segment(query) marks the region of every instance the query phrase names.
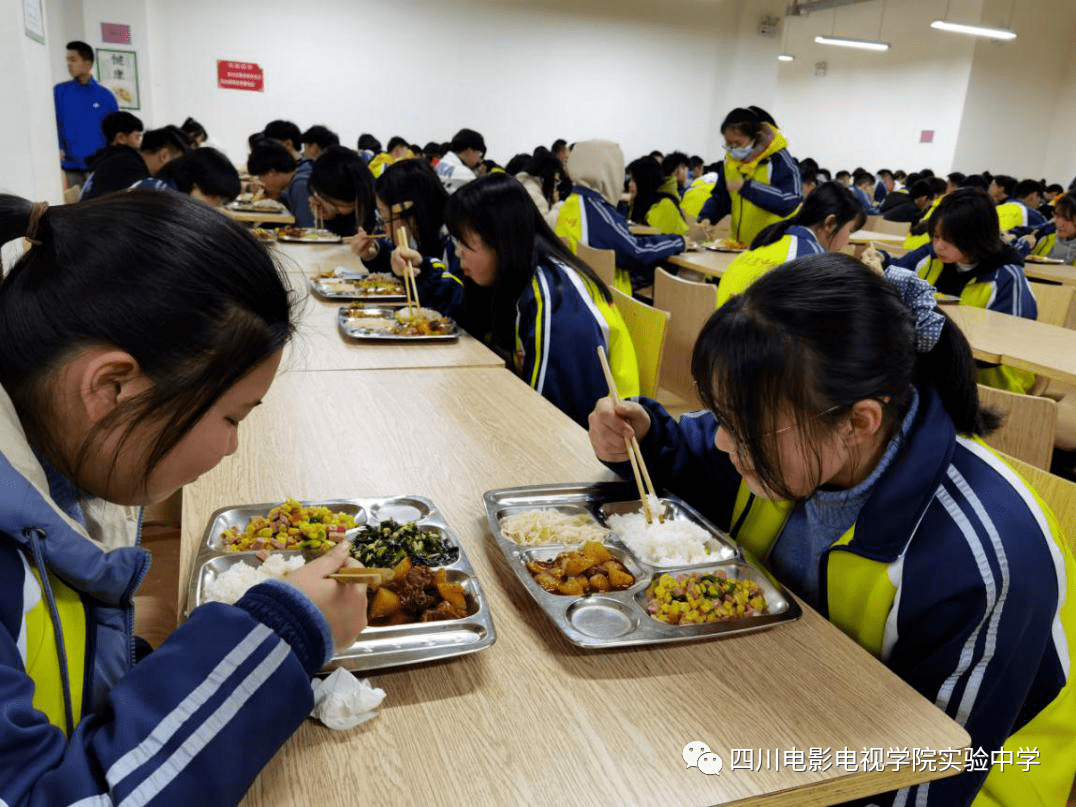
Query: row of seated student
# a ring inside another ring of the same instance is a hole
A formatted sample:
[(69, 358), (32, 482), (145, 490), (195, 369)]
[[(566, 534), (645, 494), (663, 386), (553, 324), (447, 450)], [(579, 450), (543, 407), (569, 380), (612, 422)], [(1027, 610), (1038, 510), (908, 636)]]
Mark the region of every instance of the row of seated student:
[[(409, 230), (388, 261), (422, 260), (424, 274), (435, 274), (436, 224), (448, 225), (467, 281), (455, 311), (513, 357), (512, 367), (587, 428), (596, 457), (625, 473), (624, 437), (636, 436), (657, 486), (682, 497), (755, 554), (791, 589), (970, 732), (970, 745), (996, 761), (1003, 748), (1037, 748), (1049, 766), (970, 765), (956, 775), (875, 798), (876, 802), (968, 807), (980, 792), (990, 804), (1018, 807), (1032, 791), (1040, 803), (1062, 805), (1076, 772), (1072, 655), (1076, 642), (1076, 565), (1052, 513), (1008, 465), (976, 439), (997, 426), (997, 415), (979, 404), (970, 346), (935, 303), (933, 285), (894, 265), (882, 276), (847, 254), (811, 254), (769, 271), (713, 312), (695, 346), (691, 370), (707, 410), (676, 421), (652, 399), (610, 401), (594, 365), (594, 342), (612, 347), (623, 393), (632, 394), (630, 347), (603, 283), (564, 247), (518, 182), (500, 173), (478, 178), (450, 195), (426, 161), (404, 160), (386, 167), (373, 190), (385, 224)], [(0, 242), (26, 237), (32, 245), (0, 284), (0, 374), (5, 488), (33, 493), (6, 497), (1, 542), (9, 583), (3, 623), (59, 633), (62, 613), (68, 640), (58, 659), (49, 642), (30, 642), (21, 658), (13, 633), (4, 663), (8, 696), (0, 730), (15, 766), (1, 787), (5, 802), (95, 799), (118, 786), (105, 774), (167, 727), (185, 738), (218, 731), (218, 747), (196, 743), (184, 767), (153, 753), (119, 784), (132, 789), (163, 778), (171, 802), (204, 803), (209, 780), (217, 803), (238, 803), (258, 772), (312, 711), (311, 677), (365, 628), (365, 588), (328, 579), (346, 561), (345, 543), (281, 581), (262, 582), (234, 605), (203, 604), (157, 648), (132, 656), (130, 598), (149, 560), (137, 541), (137, 521), (121, 508), (166, 498), (196, 466), (204, 474), (239, 445), (237, 424), (268, 392), (299, 315), (270, 252), (238, 224), (181, 194), (137, 190), (52, 209), (0, 195)], [(983, 191), (961, 188), (946, 197), (932, 218), (934, 238), (960, 247), (942, 259), (991, 259), (1003, 250), (995, 211)], [(235, 699), (235, 715), (220, 727), (206, 709), (175, 718), (175, 704), (196, 694), (206, 673), (241, 651), (271, 668), (262, 681), (222, 675), (215, 697)], [(849, 194), (843, 187), (820, 224), (807, 214), (795, 224), (831, 249), (842, 235)], [(966, 213), (994, 236), (965, 249), (955, 230)], [(98, 619), (76, 619), (55, 603), (81, 604)], [(119, 450), (133, 433), (145, 437), (146, 453)], [(41, 588), (41, 607), (27, 612), (21, 593)], [(580, 143), (574, 152), (612, 153)], [(42, 399), (83, 403), (50, 407)]]

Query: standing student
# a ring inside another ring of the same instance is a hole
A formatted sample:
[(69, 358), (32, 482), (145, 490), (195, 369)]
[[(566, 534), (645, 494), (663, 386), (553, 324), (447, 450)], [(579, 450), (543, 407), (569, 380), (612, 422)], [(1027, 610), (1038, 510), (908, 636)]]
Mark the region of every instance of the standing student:
[(725, 140), (726, 157), (711, 196), (699, 213), (699, 221), (706, 226), (717, 223), (726, 215), (731, 215), (731, 237), (748, 245), (767, 226), (792, 214), (802, 201), (800, 169), (788, 151), (786, 139), (774, 125), (763, 121), (750, 109), (737, 108), (731, 111), (722, 122), (720, 131)]
[(573, 183), (573, 189), (561, 209), (555, 230), (557, 235), (567, 240), (573, 253), (580, 242), (597, 249), (613, 249), (616, 253), (618, 269), (617, 287), (626, 293), (653, 284), (654, 265), (666, 258), (684, 251), (687, 241), (680, 235), (635, 235), (630, 232), (627, 220), (616, 208), (624, 178), (624, 157), (619, 145), (610, 141), (591, 140), (576, 143), (569, 156), (568, 173)]
[(55, 85), (53, 92), (61, 166), (65, 173), (68, 187), (83, 185), (87, 176), (87, 158), (109, 145), (101, 130), (101, 122), (106, 115), (118, 111), (118, 104), (113, 94), (92, 77), (94, 50), (84, 41), (67, 42), (67, 68), (72, 80)]
[[(1037, 318), (1037, 303), (1023, 270), (1023, 258), (1001, 239), (996, 210), (989, 196), (975, 189), (959, 189), (941, 199), (929, 222), (929, 236), (932, 242), (888, 263), (915, 272), (942, 293), (958, 296), (961, 303), (1030, 319)], [(978, 381), (993, 387), (1026, 394), (1035, 384), (1036, 374), (1003, 365), (981, 368)]]
[(486, 151), (486, 146), (483, 136), (475, 130), (465, 128), (458, 131), (453, 137), (449, 147), (437, 164), (436, 169), (437, 174), (449, 194), (453, 192), (463, 185), (477, 177), (476, 170)]
[(142, 180), (134, 185), (131, 189), (158, 190), (171, 191), (189, 196), (212, 207), (220, 207), (234, 200), (240, 194), (241, 184), (236, 167), (222, 154), (209, 146), (195, 149), (167, 163), (155, 176)]
[[(1055, 517), (1019, 476), (980, 440), (997, 424), (996, 414), (979, 406), (971, 349), (958, 329), (935, 308), (932, 291), (907, 273), (890, 270), (887, 281), (848, 256), (827, 253), (776, 269), (716, 312), (703, 328), (693, 354), (692, 374), (708, 411), (674, 420), (654, 401), (600, 401), (590, 419), (590, 438), (598, 458), (615, 464), (625, 460), (624, 437), (637, 436), (655, 485), (681, 496), (726, 531), (788, 587), (970, 732), (970, 747), (986, 752), (984, 770), (968, 768), (958, 775), (870, 799), (877, 804), (964, 807), (975, 804), (1064, 806), (1076, 769), (1076, 684), (1071, 676), (1076, 653), (1076, 566)], [(1022, 748), (1036, 748), (1044, 764), (1030, 768), (991, 763)]]
[(847, 245), (850, 234), (864, 225), (866, 217), (860, 202), (840, 182), (828, 182), (821, 185), (808, 195), (797, 213), (791, 218), (771, 225), (758, 235), (748, 251), (736, 257), (719, 280), (717, 303), (719, 307), (735, 294), (741, 293), (749, 286), (775, 267), (805, 256), (839, 251)]
[(6, 804), (237, 804), (262, 767), (308, 716), (314, 703), (309, 679), (332, 657), (334, 643), (346, 647), (365, 624), (365, 589), (325, 578), (345, 563), (345, 551), (335, 551), (279, 581), (260, 583), (234, 605), (203, 604), (159, 646), (134, 663), (133, 599), (149, 565), (149, 553), (138, 544), (141, 505), (160, 501), (237, 450), (240, 422), (265, 398), (293, 327), (287, 287), (268, 252), (237, 223), (177, 193), (134, 192), (54, 209), (10, 196), (0, 196), (0, 242), (27, 235), (34, 245), (8, 272), (0, 285), (0, 515), (0, 564), (5, 580), (0, 599), (0, 743), (5, 759), (0, 798)]
[(447, 228), (457, 241), (462, 272), (478, 287), (490, 291), (481, 298), (491, 309), (480, 320), (491, 324), (491, 346), (510, 358), (513, 369), (526, 382), (584, 427), (589, 413), (608, 389), (596, 352), (598, 346), (605, 348), (619, 390), (625, 395), (639, 394), (639, 375), (635, 351), (621, 315), (613, 306), (610, 292), (592, 269), (573, 255), (553, 233), (519, 182), (505, 175), (489, 175), (463, 187), (449, 198), (446, 213)]
[[(422, 306), (436, 310), (446, 316), (457, 318), (462, 310), (464, 291), (463, 277), (452, 240), (444, 226), (444, 211), (448, 195), (434, 171), (423, 160), (405, 160), (387, 167), (375, 183), (376, 206), (386, 234), (385, 238), (373, 239), (360, 232), (354, 248), (371, 272), (393, 272), (402, 277), (409, 263), (414, 272)], [(397, 244), (398, 233), (402, 227), (407, 242), (402, 245)]]
[[(680, 208), (679, 197), (676, 192), (676, 174), (665, 175), (662, 166), (653, 157), (645, 156), (634, 161), (628, 165), (629, 184), (628, 188), (629, 198), (628, 217), (631, 221), (656, 228), (661, 233), (687, 237), (692, 230)], [(700, 232), (695, 238), (700, 239), (704, 234)]]
[(80, 199), (87, 200), (112, 192), (127, 189), (137, 182), (157, 175), (167, 163), (190, 151), (189, 141), (181, 130), (174, 126), (167, 126), (143, 133), (138, 150), (127, 145), (111, 146), (96, 155), (92, 162), (92, 172), (83, 186)]
[[(365, 162), (353, 150), (337, 145), (329, 145), (313, 163), (308, 185), (310, 193), (310, 207), (323, 221), (329, 231), (342, 236), (353, 236), (361, 229), (373, 234), (376, 226), (376, 207), (374, 201), (374, 179)], [(352, 249), (358, 250), (362, 239), (352, 240)]]
[(247, 160), (247, 172), (258, 181), (270, 197), (278, 199), (287, 207), (298, 227), (313, 227), (315, 222), (309, 201), (309, 179), (313, 163), (308, 160), (297, 161), (287, 146), (279, 142), (274, 142), (276, 138), (267, 139), (256, 142)]

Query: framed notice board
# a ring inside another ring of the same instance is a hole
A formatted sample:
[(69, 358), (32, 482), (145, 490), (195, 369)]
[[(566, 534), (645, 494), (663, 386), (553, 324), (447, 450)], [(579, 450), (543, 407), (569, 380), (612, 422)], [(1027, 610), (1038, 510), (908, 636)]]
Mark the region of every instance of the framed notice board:
[(98, 48), (96, 57), (97, 79), (101, 84), (111, 90), (116, 97), (120, 109), (140, 110), (140, 101), (136, 51), (116, 50)]

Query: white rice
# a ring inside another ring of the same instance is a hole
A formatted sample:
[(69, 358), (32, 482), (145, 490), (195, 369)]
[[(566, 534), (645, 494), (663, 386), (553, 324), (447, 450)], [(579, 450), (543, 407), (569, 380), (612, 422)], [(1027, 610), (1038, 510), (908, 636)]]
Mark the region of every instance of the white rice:
[(715, 547), (709, 532), (700, 526), (685, 519), (667, 519), (662, 523), (656, 520), (648, 525), (642, 513), (621, 514), (610, 515), (606, 520), (609, 526), (620, 540), (641, 560), (660, 566), (686, 565), (712, 560)]
[(240, 599), (247, 590), (257, 584), (271, 578), (283, 578), (289, 573), (303, 567), (305, 560), (299, 555), (288, 558), (274, 553), (257, 567), (241, 561), (232, 565), (224, 572), (212, 574), (205, 586), (205, 601), (216, 601), (233, 604)]

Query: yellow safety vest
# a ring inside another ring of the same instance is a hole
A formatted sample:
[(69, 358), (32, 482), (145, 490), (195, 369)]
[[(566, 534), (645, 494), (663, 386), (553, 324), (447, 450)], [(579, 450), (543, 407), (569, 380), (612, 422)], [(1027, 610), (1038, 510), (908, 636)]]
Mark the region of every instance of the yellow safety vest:
[(717, 304), (719, 308), (732, 296), (743, 292), (756, 281), (775, 267), (780, 265), (795, 257), (793, 246), (793, 236), (786, 235), (772, 244), (742, 253), (732, 262), (722, 276), (718, 287)]
[[(49, 722), (63, 731), (67, 731), (61, 670), (54, 628), (43, 590), (37, 604), (24, 615), (27, 643), (26, 673), (35, 683), (32, 705), (48, 717)], [(53, 574), (48, 575), (62, 628), (72, 704), (73, 721), (77, 726), (82, 713), (87, 648), (87, 622), (86, 609), (79, 594)], [(29, 566), (36, 585), (41, 589), (39, 569)]]
[[(740, 193), (728, 190), (731, 207), (731, 238), (749, 245), (758, 234), (769, 225), (793, 216), (795, 211), (784, 217), (766, 210), (743, 198)], [(751, 162), (745, 163), (727, 155), (723, 162), (723, 171), (727, 190), (731, 186), (731, 182), (738, 180), (745, 181), (749, 180), (762, 184), (769, 184), (772, 163), (767, 159), (777, 152), (787, 147), (787, 141), (777, 129), (772, 129), (774, 136), (773, 140), (766, 150)]]
[(703, 183), (701, 178), (696, 180), (688, 189), (685, 193), (681, 201), (681, 206), (685, 213), (693, 219), (697, 219), (704, 205), (710, 196), (716, 183)]
[[(583, 204), (581, 195), (573, 192), (560, 207), (554, 233), (565, 242), (573, 254), (578, 254), (578, 245), (583, 239)], [(629, 272), (624, 268), (617, 266), (615, 270), (614, 287), (628, 295), (633, 294)]]
[[(912, 251), (930, 242), (929, 231), (921, 235), (908, 235), (903, 244), (903, 248), (907, 251)], [(919, 223), (928, 221), (941, 201), (944, 196), (936, 198), (921, 219)]]

